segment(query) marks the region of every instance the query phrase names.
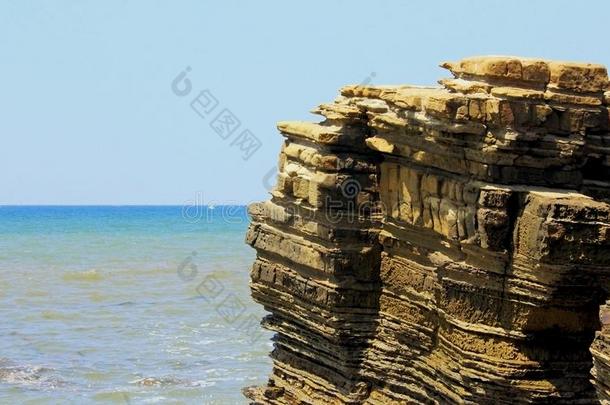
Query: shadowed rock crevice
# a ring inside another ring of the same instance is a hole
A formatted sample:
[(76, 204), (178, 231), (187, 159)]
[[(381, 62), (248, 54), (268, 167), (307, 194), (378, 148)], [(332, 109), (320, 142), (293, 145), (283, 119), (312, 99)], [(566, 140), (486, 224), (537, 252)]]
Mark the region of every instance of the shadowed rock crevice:
[(610, 170), (610, 145), (607, 71), (603, 66), (511, 57), (481, 57), (443, 64), (455, 77), (438, 81), (442, 87), (390, 86), (346, 86), (334, 102), (321, 105), (312, 112), (324, 116), (322, 123), (282, 122), (277, 126), (286, 139), (280, 155), (278, 180), (269, 201), (252, 205), (247, 242), (258, 251), (251, 275), (252, 296), (270, 312), (262, 325), (276, 332), (273, 353), (274, 370), (267, 386), (246, 388), (245, 393), (256, 404), (325, 403), (348, 404), (413, 403), (574, 403), (596, 403), (610, 397), (607, 315), (598, 308), (608, 297), (610, 254), (610, 180), (603, 175)]

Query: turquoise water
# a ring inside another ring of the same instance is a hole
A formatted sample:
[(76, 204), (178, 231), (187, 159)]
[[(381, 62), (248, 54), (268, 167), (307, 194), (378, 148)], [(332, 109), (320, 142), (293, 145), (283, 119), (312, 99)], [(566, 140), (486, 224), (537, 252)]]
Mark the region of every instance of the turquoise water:
[(3, 207), (0, 212), (0, 403), (45, 404), (113, 403), (120, 404), (234, 404), (247, 403), (240, 394), (241, 387), (263, 383), (270, 371), (270, 335), (260, 329), (258, 322), (264, 315), (263, 310), (250, 299), (247, 276), (255, 253), (243, 242), (248, 219), (244, 207), (217, 207), (187, 214), (179, 207)]

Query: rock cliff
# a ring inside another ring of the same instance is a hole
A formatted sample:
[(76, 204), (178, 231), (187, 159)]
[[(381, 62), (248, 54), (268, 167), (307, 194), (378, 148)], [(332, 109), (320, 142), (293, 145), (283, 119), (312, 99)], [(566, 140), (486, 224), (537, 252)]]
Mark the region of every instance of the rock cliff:
[(270, 201), (251, 205), (247, 242), (258, 252), (251, 274), (252, 295), (269, 313), (262, 325), (275, 332), (272, 375), (267, 386), (244, 389), (253, 403), (270, 404), (495, 403), (594, 403), (610, 399), (610, 314), (605, 305), (610, 285), (610, 95), (606, 68), (599, 65), (496, 56), (470, 58), (440, 65), (453, 74), (435, 87), (395, 86), (346, 86), (335, 101), (312, 110), (323, 117), (322, 122), (280, 122), (277, 127), (285, 139), (279, 160), (278, 180)]

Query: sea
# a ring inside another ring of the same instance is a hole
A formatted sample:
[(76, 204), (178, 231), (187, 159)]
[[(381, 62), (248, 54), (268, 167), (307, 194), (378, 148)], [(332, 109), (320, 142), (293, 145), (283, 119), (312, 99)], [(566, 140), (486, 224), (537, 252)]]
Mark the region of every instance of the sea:
[(248, 404), (241, 392), (243, 387), (264, 383), (271, 371), (271, 334), (261, 328), (259, 322), (266, 315), (262, 307), (251, 300), (249, 288), (249, 271), (256, 253), (244, 243), (248, 222), (245, 206), (188, 207), (176, 206), (0, 206), (0, 404)]

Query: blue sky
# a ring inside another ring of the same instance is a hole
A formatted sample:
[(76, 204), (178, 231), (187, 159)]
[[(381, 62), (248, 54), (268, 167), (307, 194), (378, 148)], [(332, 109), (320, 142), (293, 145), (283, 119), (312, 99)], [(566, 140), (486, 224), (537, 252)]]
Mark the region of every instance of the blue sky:
[[(596, 62), (610, 65), (610, 43), (607, 32), (610, 2), (536, 1), (308, 1), (141, 1), (123, 0), (87, 1), (78, 0), (46, 1), (4, 0), (0, 5), (1, 84), (0, 89), (0, 204), (180, 204), (201, 194), (206, 202), (244, 203), (266, 198), (265, 176), (274, 166), (282, 140), (274, 125), (279, 120), (316, 119), (307, 112), (317, 104), (334, 99), (340, 86), (372, 79), (373, 84), (432, 84), (448, 74), (437, 66), (441, 61), (482, 54), (508, 54)], [(241, 123), (238, 133), (247, 128), (263, 144), (247, 162), (231, 137), (225, 141), (210, 126), (214, 114), (227, 107)], [(190, 101), (207, 88), (219, 103), (213, 115), (201, 117), (190, 108)], [(187, 97), (177, 97), (170, 88), (174, 78), (189, 65), (192, 91)]]

